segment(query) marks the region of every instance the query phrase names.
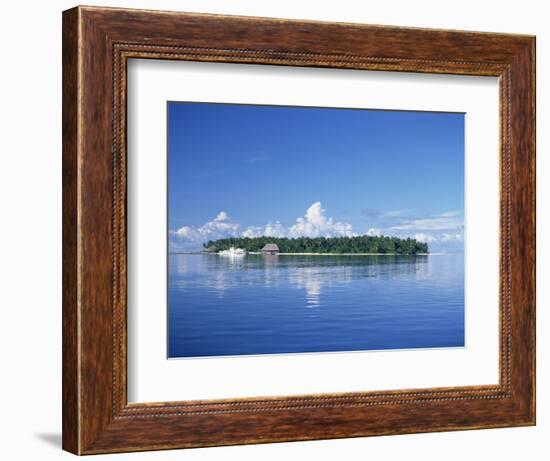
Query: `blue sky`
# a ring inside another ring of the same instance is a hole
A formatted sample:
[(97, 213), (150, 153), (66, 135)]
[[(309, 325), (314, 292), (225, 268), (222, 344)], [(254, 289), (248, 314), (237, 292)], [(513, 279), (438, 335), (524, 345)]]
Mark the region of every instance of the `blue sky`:
[(366, 110), (168, 102), (168, 198), (170, 251), (199, 249), (205, 240), (234, 235), (310, 236), (371, 235), (391, 235), (416, 238), (428, 242), (431, 251), (462, 252), (464, 227), (464, 114), (448, 113)]

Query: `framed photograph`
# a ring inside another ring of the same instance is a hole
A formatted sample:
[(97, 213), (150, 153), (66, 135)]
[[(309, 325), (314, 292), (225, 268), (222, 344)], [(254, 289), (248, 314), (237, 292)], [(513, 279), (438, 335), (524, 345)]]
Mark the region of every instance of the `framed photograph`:
[(535, 39), (531, 36), (88, 7), (79, 7), (63, 12), (63, 449), (84, 454), (535, 425)]

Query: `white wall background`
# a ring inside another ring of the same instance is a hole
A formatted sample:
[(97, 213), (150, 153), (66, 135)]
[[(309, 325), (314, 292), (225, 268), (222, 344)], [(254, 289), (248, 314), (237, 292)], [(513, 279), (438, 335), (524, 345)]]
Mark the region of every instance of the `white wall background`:
[[(0, 208), (2, 219), (0, 225), (0, 335), (1, 367), (0, 394), (3, 400), (0, 412), (1, 457), (5, 459), (69, 459), (72, 455), (60, 451), (61, 394), (61, 11), (77, 4), (70, 1), (58, 0), (45, 2), (4, 2), (0, 19), (0, 31), (3, 60), (0, 71)], [(550, 15), (545, 8), (545, 2), (533, 0), (485, 2), (466, 0), (460, 2), (414, 1), (361, 2), (352, 0), (322, 1), (271, 0), (260, 2), (256, 0), (176, 0), (90, 1), (86, 4), (335, 21), (537, 34), (538, 218), (538, 426), (529, 428), (505, 429), (217, 448), (117, 455), (117, 459), (154, 460), (196, 460), (355, 459), (461, 460), (485, 456), (502, 461), (522, 459), (541, 460), (548, 457), (550, 430), (550, 364), (550, 318), (547, 314), (549, 290), (544, 282), (550, 260), (550, 249), (542, 239), (550, 230), (549, 213), (542, 213), (550, 201), (550, 181), (542, 182), (545, 176), (550, 177), (550, 162), (544, 157), (550, 138), (543, 128), (550, 125), (550, 96), (544, 82), (550, 78)]]

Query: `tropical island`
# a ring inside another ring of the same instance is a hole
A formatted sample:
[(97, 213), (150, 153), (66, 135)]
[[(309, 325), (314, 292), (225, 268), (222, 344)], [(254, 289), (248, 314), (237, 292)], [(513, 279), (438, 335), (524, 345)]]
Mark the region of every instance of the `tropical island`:
[(203, 244), (203, 252), (210, 253), (215, 253), (233, 248), (240, 248), (249, 253), (292, 254), (389, 254), (412, 255), (428, 253), (428, 244), (411, 238), (403, 239), (396, 237), (363, 235), (351, 237), (317, 237), (279, 238), (263, 236), (254, 238), (244, 237), (232, 237), (209, 241)]

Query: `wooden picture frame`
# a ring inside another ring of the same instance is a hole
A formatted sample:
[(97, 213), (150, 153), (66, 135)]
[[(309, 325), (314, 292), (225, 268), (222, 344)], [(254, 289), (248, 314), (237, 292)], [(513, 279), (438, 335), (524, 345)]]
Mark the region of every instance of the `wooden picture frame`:
[[(535, 425), (535, 38), (530, 36), (286, 20), (87, 7), (76, 7), (63, 13), (63, 449), (76, 454), (86, 454), (424, 432)], [(500, 342), (499, 359), (500, 381), (498, 385), (319, 395), (142, 404), (128, 404), (126, 394), (126, 62), (132, 58), (207, 61), (469, 75), (498, 76), (500, 84)]]

